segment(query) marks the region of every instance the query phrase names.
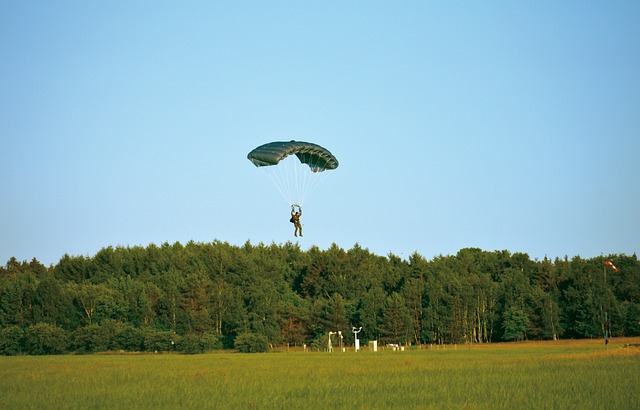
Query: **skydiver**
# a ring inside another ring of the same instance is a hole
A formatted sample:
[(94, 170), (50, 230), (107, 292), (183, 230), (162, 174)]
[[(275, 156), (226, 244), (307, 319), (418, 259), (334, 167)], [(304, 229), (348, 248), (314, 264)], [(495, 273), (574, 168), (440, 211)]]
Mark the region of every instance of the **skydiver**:
[(294, 225), (294, 236), (298, 237), (298, 233), (299, 231), (299, 236), (302, 237), (302, 226), (300, 222), (300, 218), (302, 214), (302, 210), (300, 205), (297, 205), (298, 207), (298, 211), (295, 211), (295, 207), (296, 205), (292, 205), (291, 210), (291, 216), (290, 223), (291, 221)]

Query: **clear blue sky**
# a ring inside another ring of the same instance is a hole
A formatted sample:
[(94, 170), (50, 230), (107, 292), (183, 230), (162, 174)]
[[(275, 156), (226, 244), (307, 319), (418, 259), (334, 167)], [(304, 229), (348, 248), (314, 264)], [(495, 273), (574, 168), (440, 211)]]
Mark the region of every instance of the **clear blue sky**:
[(117, 1), (3, 1), (0, 9), (0, 265), (11, 257), (55, 264), (63, 254), (92, 256), (103, 247), (220, 240), (236, 245), (295, 241), (286, 202), (245, 156), (251, 149), (266, 142), (293, 139), (317, 143), (331, 150), (341, 163), (305, 203), (303, 250), (315, 245), (325, 250), (333, 242), (348, 250), (356, 243), (379, 255), (393, 254), (406, 258), (415, 251), (426, 257), (453, 254), (464, 247), (525, 252), (535, 259), (639, 252), (640, 243), (640, 1), (607, 1), (438, 2), (432, 1), (219, 2)]

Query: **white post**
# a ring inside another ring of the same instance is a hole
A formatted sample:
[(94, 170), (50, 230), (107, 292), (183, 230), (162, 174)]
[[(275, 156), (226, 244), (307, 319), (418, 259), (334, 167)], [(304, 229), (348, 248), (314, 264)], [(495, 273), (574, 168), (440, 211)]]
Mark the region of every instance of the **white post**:
[(337, 333), (335, 332), (329, 332), (328, 343), (328, 352), (332, 352), (333, 350), (331, 339), (331, 336)]
[(355, 339), (355, 351), (357, 352), (359, 349), (359, 344), (358, 333), (361, 331), (362, 327), (356, 330), (355, 326), (354, 328), (353, 326), (352, 331), (354, 333)]

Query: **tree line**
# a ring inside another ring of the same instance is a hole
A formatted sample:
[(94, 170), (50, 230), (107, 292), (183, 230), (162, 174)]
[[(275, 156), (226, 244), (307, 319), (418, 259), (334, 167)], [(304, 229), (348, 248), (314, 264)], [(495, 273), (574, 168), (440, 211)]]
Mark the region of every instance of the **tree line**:
[[(128, 247), (105, 247), (92, 257), (64, 255), (57, 264), (46, 267), (34, 258), (30, 262), (11, 259), (0, 270), (0, 354), (49, 354), (114, 350), (199, 352), (233, 347), (241, 351), (264, 351), (275, 345), (306, 345), (321, 349), (327, 346), (328, 332), (341, 331), (346, 345), (354, 343), (353, 327), (363, 327), (358, 336), (363, 344), (372, 339), (382, 344), (452, 344), (485, 343), (531, 339), (604, 338), (607, 316), (612, 337), (640, 335), (640, 265), (636, 256), (612, 255), (584, 259), (580, 257), (533, 260), (525, 253), (462, 248), (456, 255), (438, 256), (428, 260), (416, 252), (406, 260), (396, 255), (378, 256), (357, 245), (347, 251), (334, 244), (324, 251), (314, 246), (305, 251), (294, 243), (234, 246), (225, 242), (181, 243)], [(604, 264), (608, 260), (616, 264), (617, 272)]]

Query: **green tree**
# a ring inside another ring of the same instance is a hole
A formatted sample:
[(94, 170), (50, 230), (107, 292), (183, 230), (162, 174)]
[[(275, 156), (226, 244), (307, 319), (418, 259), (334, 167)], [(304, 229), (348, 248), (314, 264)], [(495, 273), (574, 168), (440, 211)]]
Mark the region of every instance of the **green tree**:
[(16, 326), (7, 326), (9, 327), (0, 328), (0, 355), (9, 356), (17, 355), (23, 351), (23, 345), (24, 331), (20, 327)]
[(307, 342), (307, 329), (309, 325), (310, 315), (310, 308), (307, 300), (304, 299), (292, 291), (288, 289), (280, 298), (277, 310), (277, 315), (279, 321), (281, 340), (286, 343), (297, 345), (301, 345)]
[(340, 294), (336, 293), (327, 299), (316, 299), (312, 308), (312, 323), (314, 324), (313, 338), (326, 333), (339, 331), (344, 332), (351, 329), (348, 325), (344, 298)]
[[(68, 291), (77, 305), (80, 316), (85, 320), (86, 324), (92, 324), (97, 313), (99, 313), (99, 308), (103, 306), (115, 306), (113, 299), (116, 295), (113, 289), (104, 284), (83, 283), (79, 284), (73, 282), (68, 284)], [(109, 317), (109, 308), (105, 311), (101, 312), (98, 316)]]
[(406, 306), (405, 299), (401, 294), (395, 292), (388, 296), (382, 311), (382, 320), (379, 327), (381, 343), (392, 343), (405, 344), (411, 340), (411, 315)]
[(216, 277), (211, 284), (211, 307), (214, 324), (214, 333), (220, 336), (223, 334), (223, 325), (225, 322), (225, 317), (234, 304), (234, 293), (235, 289), (230, 285), (224, 281), (223, 277)]
[(635, 303), (628, 301), (624, 301), (620, 306), (621, 313), (620, 316), (622, 320), (622, 334), (625, 336), (636, 336), (640, 335), (640, 303)]
[(598, 277), (602, 275), (601, 268), (588, 263), (579, 257), (574, 257), (571, 262), (565, 261), (558, 266), (565, 278), (561, 286), (561, 325), (566, 329), (566, 336), (573, 338), (579, 338), (603, 336), (602, 325), (604, 320), (601, 310), (601, 297), (597, 288)]
[(54, 276), (59, 279), (68, 282), (81, 283), (89, 279), (91, 275), (89, 267), (91, 263), (91, 260), (82, 256), (71, 257), (67, 254), (65, 254), (54, 268)]
[(379, 327), (382, 320), (383, 309), (386, 297), (381, 285), (371, 287), (361, 298), (358, 305), (357, 314), (357, 319), (354, 325), (362, 326), (362, 331), (359, 336), (364, 340), (377, 340), (379, 337)]
[(447, 342), (447, 326), (449, 310), (445, 301), (447, 297), (444, 283), (449, 273), (446, 269), (445, 260), (440, 257), (433, 262), (434, 266), (432, 274), (427, 278), (426, 291), (425, 328), (422, 333), (426, 333), (425, 341), (440, 344)]
[(424, 320), (424, 310), (423, 305), (425, 289), (425, 283), (420, 279), (412, 278), (407, 281), (403, 289), (403, 294), (408, 310), (410, 314), (412, 339), (414, 343), (418, 344), (422, 343)]
[(0, 289), (0, 325), (15, 325), (24, 326), (34, 324), (33, 309), (32, 309), (37, 287), (37, 279), (29, 270), (24, 271), (20, 268), (13, 271), (11, 275), (5, 278), (3, 286)]
[(200, 271), (195, 273), (189, 273), (186, 277), (181, 290), (183, 306), (187, 326), (185, 327), (184, 331), (198, 333), (206, 333), (214, 330), (214, 323), (211, 311), (211, 304), (213, 284), (210, 278), (203, 272)]
[[(334, 244), (324, 251), (312, 246), (307, 252), (290, 242), (283, 245), (246, 242), (242, 248), (218, 241), (204, 244), (191, 241), (184, 246), (179, 243), (132, 247), (105, 247), (93, 257), (63, 255), (57, 265), (47, 268), (34, 258), (29, 262), (10, 259), (0, 270), (0, 329), (7, 332), (24, 331), (19, 350), (26, 351), (26, 329), (43, 322), (77, 336), (85, 351), (100, 349), (163, 351), (173, 349), (183, 336), (193, 348), (197, 335), (212, 334), (229, 349), (240, 334), (248, 332), (266, 337), (268, 343), (304, 343), (325, 341), (328, 332), (341, 330), (348, 340), (352, 326), (362, 326), (361, 340), (405, 339), (417, 343), (479, 343), (503, 340), (591, 337), (604, 336), (605, 312), (610, 320), (612, 335), (634, 335), (638, 333), (637, 315), (640, 292), (640, 264), (635, 255), (612, 255), (587, 258), (531, 260), (526, 253), (486, 252), (476, 248), (461, 249), (456, 255), (435, 257), (430, 262), (415, 252), (407, 261), (395, 255), (377, 256), (357, 244), (347, 252)], [(615, 263), (619, 271), (604, 270), (605, 259)], [(4, 348), (15, 352), (16, 344)], [(31, 330), (31, 340), (40, 333)]]
[(522, 341), (526, 337), (526, 333), (530, 323), (526, 313), (522, 310), (515, 308), (517, 307), (512, 307), (503, 313), (503, 326), (504, 330), (503, 337), (505, 341), (513, 341), (511, 340)]
[(65, 290), (62, 282), (50, 274), (45, 274), (38, 282), (33, 294), (31, 310), (32, 309), (33, 322), (44, 322), (56, 326), (61, 326), (66, 329), (70, 328), (73, 323), (72, 319), (73, 309), (72, 299)]

